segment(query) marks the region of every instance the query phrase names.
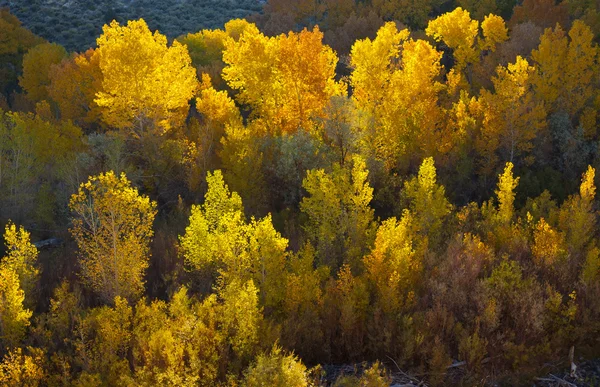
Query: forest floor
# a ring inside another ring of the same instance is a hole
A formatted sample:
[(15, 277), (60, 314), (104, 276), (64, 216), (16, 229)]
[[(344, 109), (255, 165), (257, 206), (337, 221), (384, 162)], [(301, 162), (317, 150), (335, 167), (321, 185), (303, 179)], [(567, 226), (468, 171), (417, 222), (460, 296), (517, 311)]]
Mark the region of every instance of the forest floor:
[(571, 371), (567, 370), (560, 373), (550, 374), (544, 377), (539, 377), (535, 379), (535, 387), (596, 387), (600, 386), (600, 359), (584, 362), (577, 366), (574, 376), (571, 376)]
[[(537, 387), (600, 387), (600, 359), (585, 361), (578, 365), (574, 376), (570, 376), (570, 370), (566, 369), (535, 378), (525, 385)], [(417, 375), (401, 370), (391, 361), (384, 364), (389, 371), (388, 375), (391, 379), (390, 387), (428, 387), (427, 375)], [(325, 365), (321, 366), (324, 375), (321, 379), (322, 386), (330, 386), (341, 376), (355, 376), (360, 377), (371, 364), (367, 363), (350, 365)], [(465, 379), (465, 372), (462, 361), (452, 365), (444, 378), (444, 385), (463, 385), (494, 386), (507, 385), (489, 377), (483, 380)]]

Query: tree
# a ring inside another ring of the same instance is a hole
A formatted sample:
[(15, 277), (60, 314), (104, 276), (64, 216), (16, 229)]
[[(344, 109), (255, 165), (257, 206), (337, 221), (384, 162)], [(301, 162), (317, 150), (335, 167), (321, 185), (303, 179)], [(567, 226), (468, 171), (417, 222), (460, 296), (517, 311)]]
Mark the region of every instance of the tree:
[(255, 27), (247, 27), (238, 41), (231, 39), (227, 40), (223, 60), (227, 65), (223, 71), (223, 78), (231, 88), (238, 91), (236, 98), (241, 103), (250, 106), (254, 118), (263, 120), (268, 133), (295, 132), (299, 127), (311, 131), (314, 125), (313, 119), (321, 116), (323, 108), (328, 104), (331, 96), (345, 94), (345, 86), (335, 81), (335, 72), (337, 57), (330, 48), (322, 44), (323, 35), (316, 26), (312, 31), (304, 30), (297, 34), (292, 32), (288, 34), (270, 38), (265, 36)]
[(331, 277), (328, 267), (321, 266), (315, 267), (315, 250), (310, 243), (306, 243), (297, 254), (292, 254), (288, 262), (288, 271), (285, 281), (285, 296), (282, 310), (285, 315), (281, 336), (282, 344), (287, 348), (292, 348), (306, 361), (317, 360), (323, 352), (323, 335), (322, 324), (323, 292), (322, 287), (324, 282)]
[(386, 317), (395, 321), (397, 315), (406, 307), (410, 305), (423, 268), (422, 262), (418, 259), (414, 249), (414, 216), (406, 209), (401, 219), (391, 218), (384, 221), (378, 229), (374, 247), (369, 255), (364, 257), (364, 263), (366, 271), (366, 277), (373, 288), (376, 299), (375, 305)]
[(281, 348), (275, 344), (269, 354), (260, 354), (252, 365), (246, 370), (243, 385), (247, 387), (273, 386), (274, 387), (307, 387), (311, 385), (308, 378), (308, 373), (306, 368), (298, 358), (292, 354), (285, 354)]
[(186, 287), (181, 287), (172, 297), (169, 303), (157, 300), (147, 304), (145, 299), (140, 300), (136, 306), (132, 326), (132, 350), (135, 367), (131, 380), (121, 383), (141, 385), (199, 386), (211, 386), (217, 382), (220, 347), (224, 344), (222, 335), (217, 331), (218, 314), (215, 295), (211, 295), (201, 302), (196, 301), (188, 296)]
[(439, 243), (441, 238), (441, 234), (446, 217), (450, 214), (453, 208), (445, 196), (445, 188), (437, 183), (437, 175), (433, 158), (424, 159), (420, 167), (418, 176), (406, 182), (404, 187), (406, 196), (410, 201), (410, 210), (415, 220), (416, 229), (425, 240), (430, 240), (430, 243), (434, 245)]
[(227, 335), (227, 340), (233, 351), (238, 358), (243, 361), (249, 359), (256, 350), (257, 345), (259, 341), (259, 330), (263, 317), (259, 302), (258, 290), (251, 279), (246, 282), (241, 282), (236, 279), (220, 289), (219, 295), (222, 300), (221, 317), (222, 331)]
[(426, 30), (427, 35), (439, 42), (443, 41), (453, 52), (455, 62), (452, 72), (459, 73), (467, 70), (466, 74), (469, 81), (472, 81), (472, 65), (479, 62), (482, 51), (494, 51), (498, 43), (502, 43), (508, 39), (508, 31), (502, 18), (498, 16), (491, 14), (485, 17), (481, 24), (476, 20), (472, 20), (469, 12), (459, 7), (453, 11), (442, 15), (435, 19), (430, 21)]
[(421, 29), (425, 27), (430, 14), (432, 13), (433, 9), (444, 3), (439, 0), (416, 1), (414, 0), (372, 0), (372, 6), (379, 15), (385, 20), (397, 20), (415, 29)]
[(152, 130), (162, 134), (172, 128), (181, 126), (187, 114), (189, 103), (197, 89), (196, 75), (186, 48), (176, 41), (169, 47), (165, 36), (158, 33), (152, 33), (143, 19), (136, 21), (129, 21), (127, 26), (121, 26), (115, 21), (103, 27), (103, 34), (97, 39), (99, 64), (103, 76), (102, 83), (102, 90), (97, 92), (95, 101), (102, 109), (102, 117), (106, 124), (121, 129), (128, 129), (138, 136), (142, 136), (145, 131)]
[(553, 28), (558, 24), (562, 26), (562, 28), (568, 28), (570, 22), (569, 19), (568, 8), (565, 2), (556, 3), (554, 0), (524, 0), (522, 4), (515, 6), (514, 11), (509, 23), (512, 26), (522, 23), (528, 22), (532, 22), (543, 28)]
[(200, 92), (196, 100), (196, 109), (202, 116), (202, 120), (197, 122), (195, 126), (190, 125), (191, 128), (198, 129), (187, 137), (191, 140), (189, 146), (193, 151), (190, 155), (191, 168), (189, 176), (190, 179), (189, 184), (195, 186), (200, 184), (208, 170), (217, 163), (216, 157), (221, 151), (222, 139), (226, 132), (227, 128), (238, 128), (243, 126), (242, 119), (239, 109), (225, 91), (217, 91), (212, 85), (211, 79), (207, 74), (203, 74)]
[(50, 83), (48, 89), (49, 96), (58, 106), (60, 113), (60, 118), (64, 120), (72, 120), (79, 125), (90, 125), (98, 122), (100, 118), (100, 109), (95, 100), (97, 92), (101, 91), (102, 85), (102, 72), (99, 65), (99, 57), (97, 50), (89, 49), (85, 53), (76, 54), (69, 58), (65, 59), (59, 64), (51, 66), (49, 74)]
[(42, 385), (47, 375), (42, 367), (44, 359), (44, 354), (42, 350), (35, 350), (29, 347), (31, 354), (24, 354), (21, 348), (16, 348), (8, 353), (6, 355), (0, 364), (0, 384), (12, 387), (20, 386), (29, 387), (35, 387)]
[(18, 79), (18, 73), (20, 72), (23, 56), (29, 49), (45, 42), (45, 40), (37, 36), (27, 29), (23, 27), (17, 17), (11, 14), (7, 8), (0, 8), (0, 29), (3, 33), (0, 43), (0, 92), (8, 96), (16, 88)]
[(483, 127), (480, 134), (476, 140), (476, 146), (483, 157), (481, 169), (487, 174), (496, 167), (498, 158), (507, 160), (513, 163), (530, 165), (533, 161), (532, 152), (536, 138), (540, 137), (546, 126), (546, 112), (543, 104), (536, 100), (532, 85), (535, 69), (526, 60), (518, 56), (516, 62), (505, 67), (499, 66), (497, 70), (497, 74), (493, 79), (495, 93), (483, 90), (481, 96), (484, 109)]
[(39, 205), (47, 203), (48, 198), (43, 198), (44, 191), (40, 188), (44, 183), (48, 184), (55, 179), (60, 180), (60, 170), (62, 166), (83, 148), (82, 135), (81, 129), (66, 120), (58, 122), (44, 118), (39, 115), (20, 113), (8, 113), (0, 116), (0, 192), (5, 199), (1, 204), (3, 216), (8, 217), (17, 222), (23, 222), (27, 219), (48, 224), (53, 222), (53, 213), (46, 217), (43, 211), (34, 211)]
[(217, 29), (213, 30), (203, 30), (196, 33), (190, 33), (177, 39), (179, 42), (187, 46), (192, 62), (195, 67), (202, 67), (207, 66), (216, 62), (222, 62), (222, 56), (225, 49), (226, 39), (231, 38), (238, 41), (244, 31), (248, 29), (255, 28), (253, 24), (248, 22), (244, 19), (233, 19), (224, 24), (224, 30)]
[(115, 297), (119, 296), (132, 301), (141, 295), (144, 285), (144, 271), (148, 266), (150, 241), (153, 235), (152, 225), (156, 212), (156, 204), (146, 197), (139, 195), (137, 189), (132, 187), (124, 173), (118, 178), (112, 171), (90, 178), (87, 183), (82, 183), (78, 192), (71, 197), (70, 208), (74, 215), (73, 226), (70, 230), (78, 245), (81, 270), (83, 281), (105, 302), (113, 304)]
[(408, 39), (408, 30), (398, 31), (394, 23), (386, 23), (378, 32), (374, 40), (367, 39), (357, 41), (351, 49), (351, 65), (355, 68), (350, 78), (357, 107), (374, 116), (376, 129), (373, 133), (367, 132), (368, 143), (372, 144), (374, 153), (385, 162), (388, 169), (406, 165), (413, 155), (417, 157), (422, 154), (430, 155), (437, 151), (446, 151), (447, 141), (440, 127), (442, 112), (438, 104), (438, 98), (444, 86), (438, 81), (441, 71), (440, 61), (442, 54), (425, 41)]
[(355, 156), (351, 165), (343, 168), (338, 164), (334, 164), (332, 172), (327, 173), (322, 169), (308, 171), (302, 185), (309, 195), (304, 197), (300, 205), (301, 209), (309, 218), (305, 228), (308, 238), (315, 247), (320, 264), (325, 264), (336, 270), (344, 264), (351, 265), (354, 270), (358, 270), (360, 266), (360, 260), (372, 242), (374, 232), (373, 227), (373, 221), (374, 211), (368, 206), (372, 199), (373, 191), (367, 180), (368, 174), (365, 162), (361, 157)]
[(453, 53), (456, 63), (454, 68), (461, 70), (465, 68), (467, 64), (477, 62), (478, 56), (475, 44), (479, 33), (479, 24), (476, 20), (472, 20), (469, 13), (458, 6), (454, 11), (444, 14), (429, 22), (426, 31), (427, 35), (431, 36), (437, 41), (442, 41), (455, 52)]
[(60, 63), (67, 55), (66, 50), (61, 46), (55, 43), (43, 43), (29, 50), (23, 57), (23, 74), (19, 79), (19, 84), (27, 93), (27, 97), (33, 102), (38, 102), (48, 99), (48, 87), (50, 83), (49, 73), (52, 66)]
[(535, 87), (538, 98), (545, 102), (550, 112), (566, 111), (573, 121), (582, 125), (587, 136), (595, 136), (595, 109), (591, 104), (596, 96), (595, 91), (598, 73), (598, 46), (593, 42), (594, 36), (590, 29), (581, 21), (575, 21), (570, 30), (567, 37), (563, 29), (558, 25), (552, 30), (547, 28), (542, 36), (538, 49), (532, 52), (532, 57), (536, 65), (537, 72), (532, 80)]
[(240, 284), (254, 279), (253, 286), (259, 287), (261, 305), (274, 308), (279, 307), (284, 297), (282, 277), (285, 269), (287, 242), (273, 227), (270, 215), (262, 219), (246, 222), (240, 197), (235, 191), (231, 193), (223, 180), (222, 173), (218, 170), (207, 175), (208, 188), (203, 206), (193, 206), (189, 224), (184, 235), (179, 238), (186, 262), (193, 270), (213, 269), (219, 274), (218, 285), (226, 288), (233, 280)]
[(579, 194), (571, 196), (564, 202), (559, 211), (559, 228), (564, 232), (565, 236), (566, 245), (574, 257), (573, 260), (578, 259), (582, 259), (587, 253), (587, 249), (593, 247), (594, 242), (593, 238), (597, 229), (597, 221), (594, 206), (594, 202), (596, 194), (596, 189), (594, 181), (595, 177), (595, 169), (589, 166), (583, 174), (580, 187)]
[(26, 296), (20, 286), (19, 277), (16, 271), (3, 264), (0, 268), (0, 352), (5, 352), (6, 350), (17, 346), (24, 337), (32, 314), (30, 310), (24, 308), (23, 303)]
[(520, 177), (514, 178), (512, 172), (513, 168), (513, 164), (507, 161), (504, 171), (499, 177), (497, 189), (495, 192), (498, 199), (498, 204), (497, 219), (504, 225), (508, 225), (512, 222), (514, 214), (514, 207), (515, 193), (514, 191), (519, 182)]
[[(79, 322), (74, 333), (75, 361), (81, 365), (82, 370), (77, 385), (115, 385), (119, 383), (131, 374), (128, 362), (126, 358), (131, 348), (133, 309), (124, 298), (117, 296), (113, 299), (114, 307), (104, 306), (91, 309)], [(97, 380), (97, 383), (92, 383), (91, 380)]]
[(20, 285), (24, 292), (26, 297), (28, 307), (33, 308), (36, 303), (36, 289), (39, 278), (39, 271), (37, 263), (38, 250), (30, 241), (30, 234), (22, 226), (17, 229), (16, 225), (10, 223), (6, 225), (4, 236), (7, 255), (1, 260), (0, 265), (10, 268), (18, 274)]

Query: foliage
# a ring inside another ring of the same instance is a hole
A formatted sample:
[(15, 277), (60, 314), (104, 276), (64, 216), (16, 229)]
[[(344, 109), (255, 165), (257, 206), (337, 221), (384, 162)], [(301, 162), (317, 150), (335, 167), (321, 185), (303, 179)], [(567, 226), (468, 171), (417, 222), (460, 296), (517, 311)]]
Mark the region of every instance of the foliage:
[(308, 379), (306, 367), (292, 354), (287, 354), (283, 353), (281, 348), (275, 345), (269, 354), (262, 354), (257, 357), (256, 363), (247, 369), (244, 380), (243, 385), (250, 387), (255, 387), (267, 385), (277, 387), (291, 386), (296, 387), (307, 387), (311, 385)]
[(144, 272), (148, 265), (149, 253), (148, 245), (153, 235), (152, 225), (156, 211), (156, 204), (146, 197), (139, 195), (137, 189), (133, 188), (123, 173), (119, 178), (112, 171), (91, 178), (87, 183), (81, 185), (78, 192), (71, 197), (70, 208), (74, 214), (71, 232), (78, 244), (82, 279), (104, 302), (112, 303), (115, 297), (120, 296), (132, 300), (137, 299), (143, 291), (144, 281)]
[[(188, 0), (150, 5), (147, 0), (113, 1), (106, 16), (89, 0), (80, 0), (69, 7), (88, 7), (78, 19), (90, 32), (100, 18), (106, 25), (95, 49), (72, 54), (29, 33), (8, 11), (0, 10), (0, 88), (0, 216), (7, 240), (0, 266), (0, 385), (147, 386), (321, 385), (328, 376), (318, 364), (355, 364), (355, 373), (340, 375), (334, 386), (379, 386), (393, 383), (382, 362), (424, 377), (427, 385), (522, 384), (564, 360), (566, 349), (575, 348), (575, 362), (600, 354), (600, 253), (595, 171), (599, 163), (597, 117), (600, 106), (598, 54), (599, 8), (589, 0), (527, 0), (441, 1), (269, 0), (260, 16), (186, 30), (206, 8), (200, 4), (178, 20), (167, 20), (192, 3)], [(37, 20), (63, 0), (46, 4), (35, 0), (28, 5)], [(142, 13), (150, 7), (162, 15), (123, 24), (120, 16)], [(42, 31), (50, 35), (72, 22), (65, 20)], [(220, 11), (238, 3), (229, 0), (213, 7)], [(317, 364), (309, 372), (303, 364)]]
[(197, 81), (188, 52), (177, 40), (168, 48), (167, 38), (159, 33), (152, 33), (143, 19), (136, 21), (129, 21), (125, 27), (114, 21), (103, 29), (103, 34), (97, 39), (99, 62), (99, 66), (102, 72), (102, 88), (96, 95), (95, 103), (102, 108), (102, 118), (108, 125), (121, 129), (131, 129), (141, 137), (146, 130), (154, 130), (160, 133), (181, 125), (185, 119), (188, 103), (197, 89)]

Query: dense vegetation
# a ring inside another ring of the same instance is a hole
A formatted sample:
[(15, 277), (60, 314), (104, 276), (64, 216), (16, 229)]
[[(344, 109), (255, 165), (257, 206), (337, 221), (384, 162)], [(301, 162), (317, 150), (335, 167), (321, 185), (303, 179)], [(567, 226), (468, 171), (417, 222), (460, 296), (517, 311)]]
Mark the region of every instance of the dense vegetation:
[[(0, 385), (263, 386), (305, 386), (322, 384), (320, 364), (368, 363), (362, 376), (340, 376), (338, 386), (389, 386), (386, 364), (420, 375), (430, 385), (530, 384), (532, 376), (565, 366), (572, 350), (578, 359), (600, 357), (600, 248), (596, 169), (600, 164), (598, 114), (600, 107), (599, 14), (594, 2), (541, 0), (509, 1), (433, 1), (272, 0), (254, 20), (232, 19), (223, 28), (187, 33), (172, 41), (141, 19), (105, 24), (94, 48), (75, 54), (30, 32), (7, 10), (0, 11), (0, 221), (5, 226), (0, 268)], [(463, 372), (451, 381), (445, 375), (451, 365), (461, 364)]]
[(122, 23), (132, 19), (144, 18), (152, 30), (158, 30), (172, 38), (188, 32), (208, 28), (220, 28), (230, 19), (246, 17), (261, 10), (261, 0), (184, 0), (168, 1), (146, 0), (56, 0), (52, 1), (42, 0), (0, 0), (0, 7), (9, 7), (12, 13), (20, 19), (26, 27), (39, 36), (60, 44), (70, 50), (84, 50), (95, 45), (96, 38), (102, 31), (102, 26), (115, 20)]

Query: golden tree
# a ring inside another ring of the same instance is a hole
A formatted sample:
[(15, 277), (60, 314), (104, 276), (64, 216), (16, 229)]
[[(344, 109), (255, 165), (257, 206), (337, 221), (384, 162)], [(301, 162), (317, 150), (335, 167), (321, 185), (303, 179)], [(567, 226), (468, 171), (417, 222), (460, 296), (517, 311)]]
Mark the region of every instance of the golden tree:
[(271, 38), (262, 34), (255, 26), (245, 29), (238, 41), (231, 39), (227, 41), (223, 59), (227, 66), (223, 71), (223, 77), (230, 87), (238, 91), (237, 98), (239, 102), (252, 108), (254, 117), (263, 119), (270, 133), (293, 132), (299, 128), (312, 129), (312, 119), (321, 116), (323, 108), (328, 104), (331, 97), (345, 93), (345, 87), (334, 80), (337, 57), (331, 48), (322, 44), (323, 35), (317, 27), (311, 31), (305, 30), (299, 33), (292, 33)]
[(99, 65), (103, 75), (102, 90), (97, 92), (95, 101), (102, 109), (102, 118), (108, 125), (122, 129), (131, 129), (139, 136), (150, 128), (161, 133), (182, 124), (188, 112), (188, 104), (198, 87), (196, 74), (185, 46), (176, 41), (169, 47), (165, 36), (157, 32), (152, 33), (143, 19), (128, 22), (127, 26), (122, 26), (115, 21), (103, 27), (103, 33), (97, 40), (99, 60)]
[(398, 31), (395, 24), (390, 22), (385, 24), (378, 32), (374, 40), (368, 39), (357, 41), (351, 49), (351, 63), (354, 69), (350, 79), (354, 92), (353, 97), (358, 107), (374, 117), (377, 130), (372, 133), (371, 143), (377, 156), (383, 160), (390, 169), (396, 167), (399, 162), (407, 162), (411, 156), (417, 156), (421, 153), (428, 155), (447, 149), (447, 143), (441, 130), (442, 112), (438, 104), (439, 95), (444, 86), (438, 81), (441, 71), (440, 59), (443, 55), (426, 41), (408, 39), (409, 34), (408, 30)]
[(507, 162), (503, 173), (499, 177), (496, 193), (498, 200), (498, 205), (497, 218), (500, 223), (504, 225), (509, 225), (513, 219), (514, 211), (515, 190), (519, 182), (520, 177), (513, 177), (513, 163)]
[(117, 295), (132, 301), (142, 293), (144, 284), (144, 272), (148, 265), (149, 255), (149, 244), (153, 234), (152, 226), (156, 210), (156, 204), (146, 197), (139, 195), (137, 189), (132, 187), (124, 174), (118, 177), (111, 171), (91, 178), (80, 186), (79, 192), (73, 195), (70, 202), (70, 208), (74, 214), (71, 232), (78, 245), (82, 277), (85, 282), (104, 302), (112, 303)]
[(406, 195), (410, 201), (410, 210), (413, 217), (415, 229), (419, 232), (425, 242), (430, 239), (432, 244), (438, 243), (445, 219), (451, 212), (453, 207), (447, 199), (445, 195), (445, 187), (437, 183), (437, 172), (435, 167), (433, 157), (424, 159), (419, 169), (418, 175), (405, 183), (404, 187)]
[(518, 56), (516, 62), (510, 64), (506, 67), (498, 66), (497, 74), (493, 79), (495, 93), (484, 90), (481, 95), (481, 101), (484, 108), (483, 128), (476, 140), (476, 146), (483, 157), (482, 164), (482, 170), (488, 173), (496, 167), (498, 157), (519, 164), (530, 164), (534, 161), (531, 152), (534, 145), (534, 141), (546, 127), (546, 112), (543, 104), (535, 99), (532, 83), (535, 69), (524, 59)]
[(85, 124), (89, 125), (100, 119), (100, 109), (95, 100), (97, 92), (101, 90), (102, 84), (102, 73), (99, 64), (99, 57), (97, 50), (89, 49), (84, 53), (75, 55), (50, 68), (48, 92), (50, 98), (57, 104), (60, 111), (60, 118), (73, 120), (80, 125)]
[(470, 13), (458, 6), (454, 11), (446, 13), (430, 21), (425, 32), (434, 39), (439, 42), (443, 41), (447, 46), (453, 50), (453, 54), (455, 61), (454, 67), (451, 71), (458, 74), (466, 70), (466, 74), (470, 82), (472, 76), (471, 68), (473, 64), (478, 63), (483, 50), (494, 51), (498, 43), (502, 43), (508, 39), (508, 31), (502, 18), (498, 16), (491, 14), (485, 17), (481, 24), (476, 20), (471, 19)]
[(193, 206), (189, 225), (184, 236), (180, 238), (181, 246), (187, 263), (195, 270), (199, 270), (211, 267), (216, 268), (219, 274), (219, 286), (226, 286), (237, 280), (239, 285), (250, 280), (259, 287), (261, 304), (268, 306), (279, 306), (284, 297), (284, 283), (281, 279), (284, 272), (287, 254), (286, 252), (288, 241), (274, 229), (270, 215), (262, 219), (246, 222), (240, 197), (235, 191), (231, 193), (223, 180), (222, 173), (218, 170), (207, 176), (208, 188), (203, 206)]
[(36, 247), (30, 242), (30, 234), (22, 226), (17, 229), (16, 225), (10, 223), (6, 225), (4, 236), (7, 254), (1, 261), (0, 266), (5, 266), (13, 270), (18, 274), (21, 288), (22, 288), (28, 301), (28, 307), (33, 308), (35, 304), (35, 290), (39, 276), (39, 271), (37, 263), (38, 251)]
[(48, 92), (47, 88), (50, 84), (49, 73), (51, 67), (61, 62), (67, 55), (66, 50), (61, 46), (55, 43), (43, 43), (29, 50), (23, 58), (23, 75), (18, 79), (21, 86), (27, 93), (27, 97), (33, 102), (38, 102), (48, 98)]
[(24, 354), (21, 348), (16, 348), (8, 352), (0, 364), (0, 384), (4, 386), (17, 386), (36, 387), (40, 385), (44, 385), (46, 375), (43, 368), (44, 354), (42, 350), (29, 347), (30, 354)]
[(373, 196), (373, 189), (367, 180), (368, 172), (365, 161), (360, 156), (355, 156), (351, 164), (344, 168), (338, 164), (334, 164), (332, 173), (328, 173), (321, 169), (309, 170), (302, 183), (308, 194), (302, 201), (300, 205), (301, 209), (308, 217), (308, 221), (305, 226), (308, 238), (315, 247), (320, 264), (325, 264), (337, 270), (343, 264), (351, 265), (355, 270), (360, 268), (360, 261), (372, 242), (374, 235), (374, 212), (369, 205)]
[(568, 34), (557, 24), (554, 30), (547, 28), (542, 36), (538, 49), (532, 52), (532, 57), (536, 65), (536, 73), (532, 80), (534, 84), (538, 98), (545, 102), (551, 112), (564, 111), (570, 115), (572, 119), (580, 121), (587, 135), (595, 135), (597, 110), (594, 105), (598, 95), (596, 90), (599, 71), (598, 62), (599, 49), (594, 40), (594, 35), (588, 26), (579, 20), (574, 22)]
[(32, 315), (31, 311), (24, 308), (23, 304), (25, 296), (23, 291), (20, 286), (19, 276), (16, 271), (5, 265), (0, 265), (0, 352), (4, 352), (5, 349), (14, 347), (18, 345), (25, 335), (26, 329), (30, 324), (29, 319)]

